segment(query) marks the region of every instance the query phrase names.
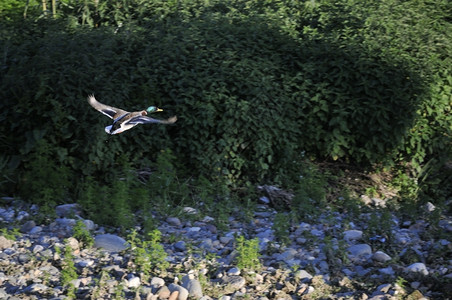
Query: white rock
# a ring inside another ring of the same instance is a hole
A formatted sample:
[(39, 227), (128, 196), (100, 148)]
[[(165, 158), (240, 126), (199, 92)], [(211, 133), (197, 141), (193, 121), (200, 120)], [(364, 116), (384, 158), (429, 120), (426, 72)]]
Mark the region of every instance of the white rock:
[(385, 200), (384, 200), (377, 198), (372, 198), (371, 200), (374, 205), (374, 206), (378, 207), (382, 207), (384, 208), (386, 207), (386, 203)]
[(94, 260), (82, 260), (78, 262), (77, 265), (83, 268), (93, 266), (94, 264)]
[(427, 204), (426, 202), (425, 208), (427, 212), (432, 212), (436, 209), (435, 205), (430, 202), (428, 202)]
[(73, 237), (69, 237), (66, 241), (69, 246), (74, 250), (76, 250), (80, 249), (80, 246), (78, 240)]
[(205, 216), (202, 221), (203, 222), (207, 223), (212, 222), (215, 220), (214, 218), (209, 216)]
[(428, 275), (429, 273), (425, 265), (426, 264), (420, 263), (414, 263), (409, 266), (405, 268), (405, 272), (411, 272), (420, 273), (424, 275)]
[(259, 200), (260, 202), (265, 204), (269, 204), (270, 202), (269, 198), (265, 196), (263, 196), (259, 198)]
[(183, 209), (183, 213), (184, 211), (185, 213), (193, 215), (198, 214), (198, 210), (194, 208), (190, 207), (184, 207)]
[(35, 245), (32, 250), (33, 253), (37, 253), (43, 251), (44, 249), (44, 247), (43, 246), (38, 244), (39, 245)]
[(108, 251), (115, 252), (123, 251), (124, 250), (129, 246), (127, 242), (122, 238), (118, 236), (111, 234), (105, 234), (101, 235), (97, 235), (94, 239), (94, 247), (101, 248)]
[(141, 284), (141, 282), (140, 277), (133, 277), (127, 281), (127, 284), (128, 288), (138, 288)]
[(377, 251), (372, 255), (372, 259), (379, 262), (386, 262), (392, 259), (389, 255), (381, 251)]
[(190, 227), (186, 230), (189, 232), (199, 232), (201, 229), (201, 227)]

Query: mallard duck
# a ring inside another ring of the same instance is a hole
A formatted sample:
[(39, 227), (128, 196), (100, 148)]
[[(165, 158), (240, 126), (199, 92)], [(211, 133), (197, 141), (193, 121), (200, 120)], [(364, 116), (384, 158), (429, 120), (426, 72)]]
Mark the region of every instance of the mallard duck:
[(171, 117), (165, 120), (154, 119), (146, 116), (149, 113), (164, 111), (163, 110), (154, 106), (150, 106), (145, 110), (133, 112), (130, 112), (120, 109), (103, 104), (99, 102), (95, 99), (94, 95), (89, 95), (88, 100), (89, 104), (98, 111), (114, 120), (112, 125), (106, 126), (105, 129), (106, 133), (111, 134), (118, 134), (125, 131), (130, 129), (139, 124), (155, 123), (166, 124), (174, 124), (177, 120), (176, 116)]

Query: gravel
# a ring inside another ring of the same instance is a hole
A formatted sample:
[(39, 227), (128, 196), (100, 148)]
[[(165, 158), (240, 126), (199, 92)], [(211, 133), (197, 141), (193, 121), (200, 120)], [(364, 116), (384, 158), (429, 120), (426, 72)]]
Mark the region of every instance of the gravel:
[[(401, 220), (393, 214), (388, 236), (376, 235), (369, 227), (369, 217), (365, 215), (354, 217), (328, 209), (314, 218), (304, 220), (287, 228), (288, 243), (282, 244), (276, 236), (273, 220), (277, 212), (266, 203), (259, 204), (251, 218), (245, 219), (237, 215), (229, 216), (229, 225), (226, 231), (218, 230), (214, 217), (201, 215), (196, 208), (184, 207), (188, 220), (171, 215), (156, 217), (157, 226), (162, 235), (162, 245), (167, 255), (169, 266), (166, 270), (155, 269), (147, 275), (139, 271), (132, 258), (132, 251), (125, 235), (115, 228), (106, 229), (83, 217), (81, 210), (75, 203), (56, 207), (57, 218), (45, 224), (38, 221), (36, 206), (28, 207), (18, 200), (9, 198), (0, 204), (0, 221), (10, 232), (17, 227), (21, 234), (0, 236), (0, 299), (68, 299), (69, 287), (63, 285), (63, 276), (67, 269), (63, 251), (66, 245), (70, 247), (77, 279), (73, 281), (77, 299), (248, 299), (402, 299), (448, 299), (452, 293), (452, 217), (443, 215), (436, 225), (423, 220), (412, 221)], [(237, 235), (259, 239), (261, 268), (253, 270), (242, 270), (236, 264), (237, 251), (235, 241)], [(73, 237), (73, 226), (81, 219), (94, 238), (94, 246), (83, 249), (83, 242)], [(440, 233), (436, 237), (428, 230), (439, 227)], [(427, 206), (426, 213), (432, 212), (432, 206)]]

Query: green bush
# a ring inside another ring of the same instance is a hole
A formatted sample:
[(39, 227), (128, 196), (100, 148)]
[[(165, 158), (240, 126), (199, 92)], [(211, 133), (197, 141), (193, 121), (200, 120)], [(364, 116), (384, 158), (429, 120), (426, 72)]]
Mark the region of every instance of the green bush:
[[(23, 181), (38, 172), (39, 141), (45, 140), (51, 152), (46, 172), (54, 173), (62, 167), (64, 185), (58, 184), (56, 197), (81, 188), (79, 184), (89, 175), (99, 182), (110, 183), (127, 167), (141, 168), (153, 162), (161, 149), (171, 149), (177, 160), (175, 164), (191, 176), (225, 180), (229, 184), (266, 181), (286, 184), (300, 175), (297, 164), (304, 150), (311, 157), (342, 160), (361, 165), (409, 162), (421, 172), (427, 160), (443, 161), (451, 158), (451, 42), (450, 5), (446, 0), (433, 5), (426, 1), (370, 1), (364, 5), (359, 2), (312, 1), (287, 3), (279, 1), (151, 1), (135, 0), (86, 2), (60, 1), (54, 19), (40, 15), (40, 9), (31, 10), (26, 20), (11, 17), (19, 12), (4, 6), (0, 14), (7, 17), (1, 24), (1, 31), (0, 116), (0, 151), (5, 154), (8, 170), (15, 169), (17, 193), (27, 196), (37, 192)], [(167, 115), (178, 114), (179, 121), (173, 126), (140, 126), (122, 135), (107, 137), (103, 128), (110, 121), (89, 107), (84, 98), (93, 92), (100, 101), (127, 109), (141, 109), (153, 104), (163, 107)]]

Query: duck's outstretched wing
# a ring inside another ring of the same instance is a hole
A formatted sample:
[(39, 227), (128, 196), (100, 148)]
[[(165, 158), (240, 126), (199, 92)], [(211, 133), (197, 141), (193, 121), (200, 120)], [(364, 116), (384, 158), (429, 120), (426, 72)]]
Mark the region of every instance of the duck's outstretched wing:
[(177, 120), (177, 116), (174, 116), (167, 119), (163, 120), (156, 119), (145, 116), (137, 116), (132, 118), (126, 123), (133, 124), (142, 124), (153, 123), (168, 124), (172, 124), (176, 122)]
[(94, 95), (89, 95), (87, 100), (91, 106), (103, 114), (113, 119), (115, 119), (128, 113), (127, 111), (110, 106), (103, 104), (99, 102), (95, 99)]

